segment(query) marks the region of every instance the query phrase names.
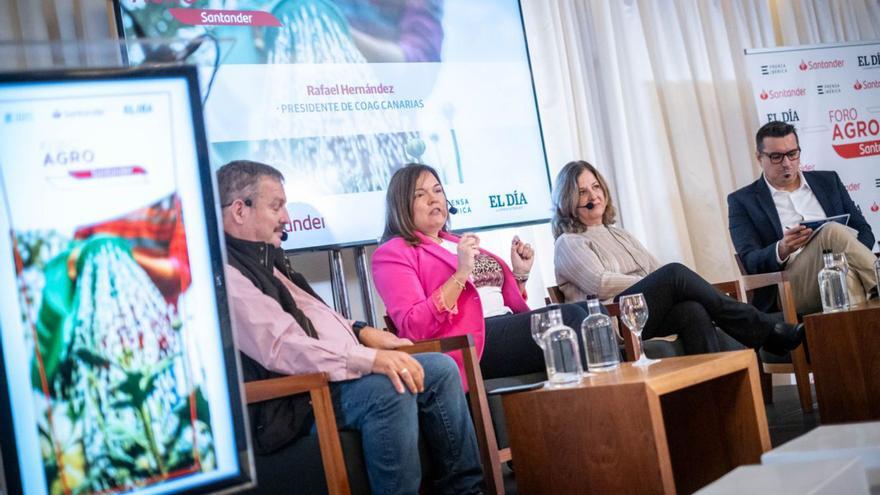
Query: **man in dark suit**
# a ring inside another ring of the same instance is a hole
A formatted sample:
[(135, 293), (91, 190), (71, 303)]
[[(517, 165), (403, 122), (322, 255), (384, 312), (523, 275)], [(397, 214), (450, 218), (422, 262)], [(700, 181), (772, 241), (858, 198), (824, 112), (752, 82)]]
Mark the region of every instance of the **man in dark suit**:
[[(876, 294), (877, 281), (872, 267), (875, 257), (871, 251), (875, 239), (870, 227), (850, 197), (836, 172), (830, 171), (800, 172), (800, 149), (796, 128), (789, 124), (773, 121), (764, 125), (756, 134), (756, 157), (763, 171), (762, 176), (753, 183), (730, 194), (728, 200), (730, 236), (746, 271), (751, 274), (785, 270), (792, 282), (795, 302), (799, 314), (822, 311), (817, 276), (822, 266), (822, 249), (830, 249), (836, 253), (845, 253), (849, 264), (848, 281), (851, 303), (855, 304), (864, 301), (867, 293)], [(811, 239), (812, 231), (800, 222), (849, 213), (848, 227), (835, 223), (827, 225)], [(775, 292), (772, 288), (755, 294), (754, 304), (760, 309), (770, 312), (776, 308)]]

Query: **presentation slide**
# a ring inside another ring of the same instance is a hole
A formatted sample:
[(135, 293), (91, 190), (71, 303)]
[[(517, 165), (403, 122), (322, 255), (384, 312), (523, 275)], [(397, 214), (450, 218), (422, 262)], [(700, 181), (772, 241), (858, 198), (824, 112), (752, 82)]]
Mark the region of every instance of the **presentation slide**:
[(0, 343), (7, 390), (0, 390), (0, 400), (12, 413), (0, 419), (14, 434), (14, 439), (3, 439), (5, 465), (17, 463), (18, 475), (7, 473), (7, 484), (19, 482), (25, 494), (191, 493), (227, 486), (242, 476), (240, 462), (247, 459), (241, 407), (235, 361), (229, 362), (231, 338), (226, 307), (218, 304), (216, 260), (220, 259), (220, 241), (213, 201), (206, 203), (204, 184), (212, 184), (205, 157), (199, 163), (197, 129), (189, 83), (196, 80), (194, 70), (172, 69), (164, 76), (102, 76), (94, 70), (87, 76), (45, 76), (30, 80), (0, 77), (0, 286)]
[[(375, 243), (383, 231), (385, 190), (392, 174), (407, 162), (422, 162), (437, 168), (451, 202), (459, 209), (450, 226), (457, 231), (547, 220), (551, 213), (549, 180), (520, 9), (518, 0), (276, 0), (272, 1), (198, 0), (174, 2), (116, 0), (131, 65), (182, 59), (199, 64), (207, 98), (205, 116), (214, 168), (236, 158), (267, 162), (284, 172), (291, 220), (286, 250)], [(168, 39), (168, 45), (156, 44), (156, 39)]]

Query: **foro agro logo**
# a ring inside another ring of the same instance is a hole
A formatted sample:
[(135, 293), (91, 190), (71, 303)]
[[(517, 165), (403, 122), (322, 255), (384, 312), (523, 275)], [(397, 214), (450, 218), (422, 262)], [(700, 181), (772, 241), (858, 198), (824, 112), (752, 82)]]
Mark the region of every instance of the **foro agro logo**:
[(57, 150), (48, 151), (44, 154), (43, 163), (44, 167), (77, 165), (92, 163), (95, 159), (95, 154), (94, 150), (88, 149), (55, 149)]
[(42, 165), (46, 173), (46, 178), (54, 182), (59, 181), (121, 178), (131, 176), (147, 176), (147, 171), (142, 165), (102, 166), (96, 166), (96, 153), (93, 149), (77, 148), (71, 148), (46, 142), (42, 147), (46, 150), (43, 154)]
[(836, 109), (828, 110), (829, 122), (834, 124), (832, 134), (832, 147), (839, 156), (846, 159), (857, 158), (869, 156), (880, 155), (880, 121), (875, 118), (866, 119), (860, 118), (857, 109), (853, 108)]

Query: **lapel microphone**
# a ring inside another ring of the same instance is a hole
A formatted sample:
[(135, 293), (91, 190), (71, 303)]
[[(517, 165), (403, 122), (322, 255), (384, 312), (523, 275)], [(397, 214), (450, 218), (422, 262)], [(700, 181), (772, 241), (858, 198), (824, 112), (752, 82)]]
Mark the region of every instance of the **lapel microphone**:
[(453, 205), (452, 204), (449, 200), (447, 200), (448, 212), (453, 215), (457, 214), (458, 210), (458, 208)]

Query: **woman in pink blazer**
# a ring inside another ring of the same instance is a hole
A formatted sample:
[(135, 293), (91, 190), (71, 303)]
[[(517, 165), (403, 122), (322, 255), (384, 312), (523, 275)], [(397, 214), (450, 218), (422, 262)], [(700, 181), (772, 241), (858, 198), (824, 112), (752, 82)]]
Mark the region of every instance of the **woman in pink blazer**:
[[(386, 226), (382, 244), (373, 255), (372, 269), (376, 287), (401, 336), (416, 340), (473, 334), (484, 379), (544, 371), (543, 353), (530, 337), (530, 309), (526, 303), (525, 285), (534, 260), (532, 247), (514, 237), (511, 247), (511, 266), (494, 254), (479, 248), (479, 237), (473, 234), (453, 235), (447, 231), (448, 203), (436, 171), (426, 165), (410, 164), (396, 171), (390, 182), (387, 192)], [(583, 304), (562, 304), (563, 319), (568, 326), (578, 329), (587, 312)], [(456, 353), (452, 356), (462, 368), (461, 358)]]

